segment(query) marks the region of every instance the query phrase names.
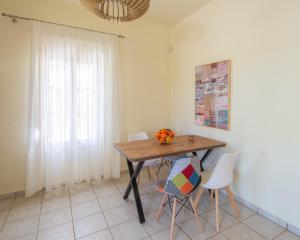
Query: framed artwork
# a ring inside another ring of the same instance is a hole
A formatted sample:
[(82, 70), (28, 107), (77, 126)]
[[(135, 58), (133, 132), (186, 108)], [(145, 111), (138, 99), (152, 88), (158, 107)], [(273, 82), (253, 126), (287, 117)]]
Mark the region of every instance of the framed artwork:
[(195, 68), (195, 121), (197, 125), (229, 130), (230, 126), (230, 76), (231, 62), (232, 61), (228, 60), (218, 62), (199, 66)]

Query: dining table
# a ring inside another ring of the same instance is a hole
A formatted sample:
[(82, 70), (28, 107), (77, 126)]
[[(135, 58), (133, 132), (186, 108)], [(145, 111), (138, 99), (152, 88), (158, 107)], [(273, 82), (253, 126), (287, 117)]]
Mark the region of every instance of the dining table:
[[(139, 191), (139, 187), (137, 183), (137, 178), (143, 166), (144, 162), (148, 160), (170, 156), (179, 156), (185, 154), (191, 153), (195, 156), (199, 156), (197, 152), (202, 151), (206, 152), (199, 157), (199, 162), (201, 171), (205, 171), (204, 170), (203, 164), (208, 157), (214, 149), (226, 146), (226, 143), (208, 138), (196, 135), (183, 135), (179, 136), (175, 136), (173, 142), (169, 144), (163, 144), (159, 143), (156, 139), (152, 139), (136, 141), (118, 143), (114, 144), (115, 149), (120, 152), (120, 154), (126, 158), (130, 179), (127, 187), (123, 196), (125, 200), (129, 197), (130, 192), (133, 191), (136, 206), (140, 223), (145, 223), (145, 218), (142, 204)], [(136, 163), (136, 167), (134, 168), (132, 163)]]

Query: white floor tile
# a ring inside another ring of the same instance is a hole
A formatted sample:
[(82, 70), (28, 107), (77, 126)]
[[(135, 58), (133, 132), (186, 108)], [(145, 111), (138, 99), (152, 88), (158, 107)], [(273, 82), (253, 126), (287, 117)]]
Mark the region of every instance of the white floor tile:
[[(175, 221), (177, 224), (183, 221), (190, 219), (194, 219), (194, 215), (193, 214), (190, 210), (183, 207), (179, 213), (178, 212), (181, 206), (182, 205), (177, 204), (176, 209), (176, 213), (178, 213), (177, 218), (176, 216)], [(172, 213), (170, 209), (169, 205), (166, 205), (163, 210), (171, 219)]]
[(96, 199), (96, 195), (95, 195), (94, 191), (86, 191), (79, 193), (70, 195), (72, 207), (73, 206), (80, 204), (84, 204), (83, 203), (91, 201)]
[(105, 219), (103, 213), (100, 213), (90, 216), (74, 221), (75, 237), (78, 238), (86, 236), (99, 231), (103, 230), (108, 227)]
[(0, 233), (2, 228), (2, 227), (8, 214), (8, 210), (4, 211), (1, 211), (0, 214)]
[(12, 240), (36, 240), (36, 235), (37, 235), (35, 232), (34, 234), (30, 234), (25, 236), (15, 238)]
[(105, 211), (104, 210), (104, 214), (109, 226), (113, 226), (130, 220), (137, 219), (137, 217), (134, 213), (134, 209), (126, 206), (122, 206), (122, 207), (112, 209)]
[(93, 200), (93, 201), (86, 202), (82, 204), (72, 206), (72, 215), (74, 220), (76, 220), (87, 216), (96, 214), (97, 213), (101, 212), (101, 209), (97, 200)]
[(69, 197), (65, 197), (61, 198), (57, 198), (46, 201), (45, 200), (42, 204), (42, 208), (41, 213), (47, 213), (53, 211), (70, 207), (70, 202)]
[[(238, 221), (230, 215), (224, 211), (220, 209), (220, 230), (222, 231), (238, 223)], [(212, 211), (210, 211), (201, 215), (207, 222), (213, 226), (216, 226), (216, 211), (214, 210)]]
[(140, 240), (149, 236), (148, 234), (143, 227), (142, 224), (139, 223), (138, 220), (133, 220), (131, 221), (111, 227), (111, 230), (114, 240)]
[[(242, 220), (251, 216), (255, 215), (256, 213), (256, 212), (238, 203), (237, 204), (240, 211), (240, 220)], [(231, 215), (231, 216), (236, 217), (236, 216), (235, 212), (231, 206), (231, 204), (229, 203), (227, 203), (220, 207), (222, 208), (222, 209)]]
[(29, 197), (28, 198), (24, 196), (18, 197), (15, 198), (15, 202), (14, 203), (13, 208), (19, 207), (27, 205), (29, 205), (37, 203), (41, 203), (43, 195), (43, 192), (41, 191), (39, 192), (34, 195), (35, 196)]
[(229, 200), (227, 196), (228, 195), (226, 195), (221, 192), (220, 191), (219, 198), (220, 206), (221, 206), (229, 202)]
[(70, 208), (66, 208), (64, 209), (58, 210), (50, 212), (51, 213), (41, 214), (40, 219), (39, 226), (39, 230), (41, 230), (59, 225), (67, 223), (72, 221), (71, 213), (71, 209)]
[[(151, 235), (151, 238), (154, 240), (168, 240), (170, 237), (170, 229), (166, 229), (158, 233)], [(176, 226), (175, 225), (174, 232), (174, 240), (190, 240), (190, 238), (180, 229)]]
[(272, 239), (276, 237), (285, 231), (285, 229), (278, 225), (270, 221), (262, 216), (258, 214), (255, 215), (250, 217), (245, 220), (244, 223), (251, 228), (268, 239)]
[(92, 191), (92, 187), (91, 184), (87, 183), (83, 183), (79, 184), (76, 184), (69, 187), (69, 190), (70, 194), (74, 194), (83, 192), (88, 191)]
[(278, 237), (274, 239), (276, 240), (300, 240), (300, 236), (296, 236), (296, 235), (288, 231), (285, 232)]
[(214, 227), (213, 227), (202, 219), (200, 217), (200, 221), (203, 227), (203, 231), (201, 232), (196, 222), (195, 218), (190, 218), (190, 219), (183, 221), (182, 222), (178, 224), (185, 233), (192, 239), (202, 240), (211, 237), (216, 234), (216, 231)]
[(37, 232), (38, 224), (38, 216), (35, 217), (29, 218), (28, 218), (18, 221), (6, 224), (4, 226), (0, 235), (0, 239), (3, 240), (9, 240), (14, 238), (24, 236), (33, 233)]
[(113, 240), (111, 233), (109, 229), (105, 229), (105, 230), (92, 234), (82, 238), (79, 239), (81, 240)]
[(109, 186), (105, 186), (98, 188), (94, 188), (96, 194), (99, 199), (102, 198), (108, 197), (114, 195), (115, 195), (119, 193), (119, 191), (115, 185), (111, 185)]
[(11, 222), (23, 219), (30, 217), (38, 216), (40, 214), (41, 204), (42, 203), (36, 203), (38, 204), (24, 205), (24, 206), (11, 209), (9, 213), (7, 218), (7, 222)]
[(111, 209), (113, 208), (117, 208), (127, 204), (127, 200), (126, 202), (121, 195), (122, 194), (117, 194), (112, 196), (103, 198), (99, 198), (99, 202), (102, 209), (105, 210)]
[(160, 205), (155, 202), (152, 198), (147, 195), (145, 195), (141, 197), (141, 199), (144, 211), (145, 214), (152, 213), (158, 211)]
[(128, 185), (128, 183), (129, 179), (128, 181), (124, 182), (126, 181), (122, 182), (119, 182), (115, 183), (116, 186), (120, 193), (120, 194), (124, 194), (125, 191)]
[(115, 185), (113, 181), (111, 180), (99, 180), (97, 181), (92, 181), (91, 184), (93, 188), (100, 188), (102, 187)]
[(171, 220), (167, 214), (163, 214), (160, 218), (158, 222), (156, 219), (156, 214), (145, 215), (146, 221), (143, 225), (143, 226), (147, 232), (151, 235), (152, 235), (156, 233), (169, 228), (171, 223)]
[(228, 240), (228, 238), (226, 238), (223, 234), (219, 233), (220, 234), (217, 234), (214, 236), (208, 239), (211, 240)]
[(198, 208), (198, 212), (201, 213), (205, 213), (211, 211), (215, 209), (215, 203), (213, 202), (211, 202), (205, 198), (202, 198), (200, 201)]
[(263, 240), (264, 238), (260, 235), (242, 223), (240, 223), (224, 231), (223, 233), (228, 239), (233, 240)]
[(43, 230), (38, 232), (38, 235), (37, 240), (73, 240), (74, 238), (73, 226), (72, 223), (67, 223), (69, 224), (65, 224), (50, 228)]
[(2, 211), (10, 209), (14, 202), (14, 198), (10, 199), (8, 199), (0, 200), (0, 211)]

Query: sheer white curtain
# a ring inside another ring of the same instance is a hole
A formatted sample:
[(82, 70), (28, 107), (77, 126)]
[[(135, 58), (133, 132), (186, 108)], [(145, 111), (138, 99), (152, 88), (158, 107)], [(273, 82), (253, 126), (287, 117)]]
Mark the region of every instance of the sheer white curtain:
[(119, 140), (118, 107), (118, 41), (117, 37), (87, 31), (41, 23), (33, 23), (32, 48), (30, 87), (30, 132), (27, 165), (26, 196), (30, 196), (45, 187), (49, 189), (66, 184), (71, 184), (94, 179), (119, 177), (120, 171), (119, 155), (113, 148), (113, 144)]

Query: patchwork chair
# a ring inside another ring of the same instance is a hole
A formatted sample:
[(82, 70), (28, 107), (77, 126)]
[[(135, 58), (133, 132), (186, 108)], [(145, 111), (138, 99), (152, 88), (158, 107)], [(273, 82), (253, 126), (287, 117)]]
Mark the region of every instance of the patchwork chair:
[(230, 203), (236, 214), (236, 217), (239, 218), (240, 216), (240, 212), (235, 201), (234, 196), (230, 188), (230, 184), (232, 183), (233, 179), (233, 170), (237, 159), (238, 153), (234, 153), (232, 154), (224, 154), (219, 160), (213, 171), (205, 171), (201, 172), (201, 181), (200, 186), (195, 198), (194, 204), (196, 209), (200, 201), (202, 195), (205, 189), (210, 189), (211, 193), (211, 201), (213, 198), (213, 194), (215, 195), (216, 211), (216, 231), (219, 232), (220, 228), (219, 200), (219, 190), (223, 189), (227, 192)]
[[(200, 160), (196, 157), (189, 158), (184, 158), (176, 160), (173, 164), (168, 177), (166, 181), (160, 181), (156, 183), (156, 187), (160, 192), (164, 194), (158, 211), (156, 217), (157, 222), (162, 214), (163, 208), (167, 205), (169, 205), (172, 212), (171, 228), (170, 233), (170, 240), (173, 240), (174, 234), (174, 230), (175, 218), (178, 214), (184, 207), (192, 211), (194, 215), (197, 224), (199, 228), (200, 232), (202, 232), (202, 226), (199, 219), (194, 203), (190, 194), (199, 186), (201, 180), (200, 173)], [(177, 204), (181, 205), (178, 211), (176, 213), (176, 206)]]

